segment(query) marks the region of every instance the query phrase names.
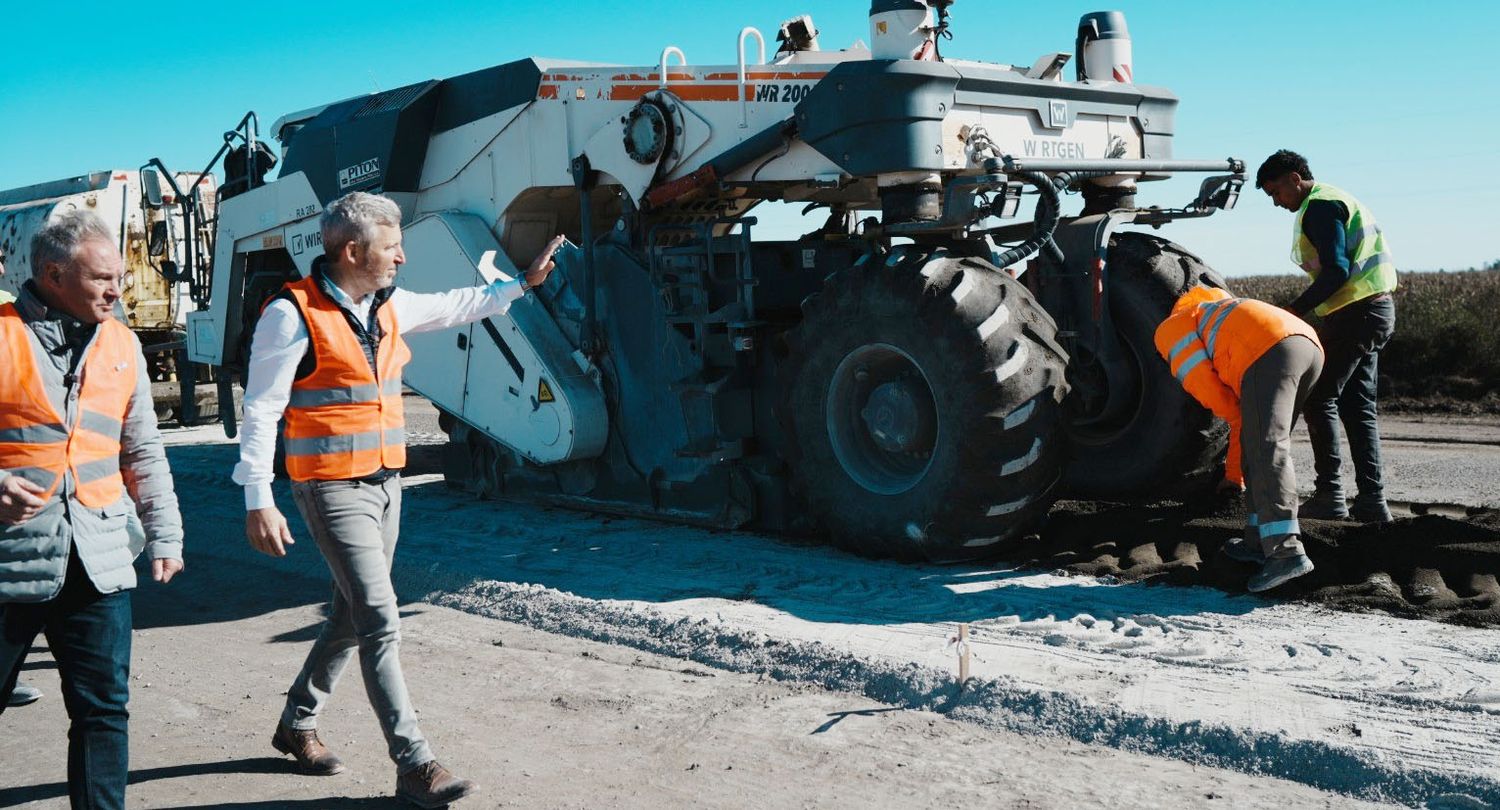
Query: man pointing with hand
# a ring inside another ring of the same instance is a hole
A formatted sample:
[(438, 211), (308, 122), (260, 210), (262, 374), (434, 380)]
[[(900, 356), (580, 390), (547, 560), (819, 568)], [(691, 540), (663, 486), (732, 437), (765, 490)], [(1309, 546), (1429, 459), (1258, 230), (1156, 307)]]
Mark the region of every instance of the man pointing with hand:
[(357, 649), (366, 689), (397, 767), (397, 795), (422, 807), (439, 807), (473, 793), (475, 786), (438, 765), (417, 725), (399, 661), (399, 615), (390, 573), (399, 528), (405, 447), (401, 370), (412, 355), (401, 335), (448, 328), (506, 312), (511, 303), (547, 279), (563, 237), (554, 237), (521, 278), (435, 294), (415, 294), (391, 286), (404, 259), (399, 207), (387, 197), (355, 191), (327, 205), (320, 222), (324, 252), (306, 278), (288, 284), (265, 308), (253, 334), (245, 397), (241, 454), (233, 479), (245, 487), (248, 538), (254, 549), (279, 558), (295, 542), (271, 495), (276, 426), (284, 416), (286, 461), (295, 503), (332, 573), (333, 589), (330, 615), (292, 686), (272, 743), (277, 750), (295, 757), (304, 771), (325, 776), (343, 771), (343, 763), (318, 739), (317, 721), (344, 668)]

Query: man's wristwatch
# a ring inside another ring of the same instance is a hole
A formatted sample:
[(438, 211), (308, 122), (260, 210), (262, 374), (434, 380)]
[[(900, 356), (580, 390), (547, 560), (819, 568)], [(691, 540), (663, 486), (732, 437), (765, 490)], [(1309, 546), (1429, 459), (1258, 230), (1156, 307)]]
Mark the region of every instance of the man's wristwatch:
[(531, 290), (532, 287), (526, 279), (524, 274), (516, 278), (520, 284), (523, 295)]

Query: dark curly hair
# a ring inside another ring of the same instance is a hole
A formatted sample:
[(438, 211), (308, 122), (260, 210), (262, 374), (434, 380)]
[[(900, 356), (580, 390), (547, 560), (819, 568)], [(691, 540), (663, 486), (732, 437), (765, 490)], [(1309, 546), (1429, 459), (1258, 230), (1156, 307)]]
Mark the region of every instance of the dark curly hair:
[(1292, 172), (1297, 172), (1305, 181), (1314, 179), (1307, 161), (1302, 155), (1287, 149), (1280, 149), (1264, 161), (1257, 171), (1255, 187), (1261, 190), (1267, 182), (1271, 182)]

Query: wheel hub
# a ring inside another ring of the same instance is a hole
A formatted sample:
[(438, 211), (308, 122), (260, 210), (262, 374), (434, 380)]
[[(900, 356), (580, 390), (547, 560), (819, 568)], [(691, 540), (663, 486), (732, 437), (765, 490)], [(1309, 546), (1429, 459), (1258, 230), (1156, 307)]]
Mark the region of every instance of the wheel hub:
[(845, 472), (863, 487), (874, 493), (892, 495), (908, 491), (922, 480), (930, 465), (938, 436), (938, 411), (932, 388), (915, 359), (901, 348), (887, 344), (869, 344), (850, 351), (839, 364), (830, 381), (826, 410), (827, 427), (834, 454)]
[[(925, 383), (904, 378), (880, 385), (871, 393), (861, 415), (873, 441), (882, 450), (889, 453), (912, 453), (930, 449), (932, 435), (935, 431), (935, 414), (930, 392), (925, 389)], [(925, 390), (915, 390), (919, 385)]]

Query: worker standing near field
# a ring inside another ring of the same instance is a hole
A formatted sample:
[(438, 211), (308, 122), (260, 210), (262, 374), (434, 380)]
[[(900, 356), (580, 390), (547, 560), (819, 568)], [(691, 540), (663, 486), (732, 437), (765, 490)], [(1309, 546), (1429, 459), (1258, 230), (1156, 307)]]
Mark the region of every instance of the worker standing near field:
[(1235, 298), (1221, 288), (1195, 287), (1181, 296), (1155, 334), (1155, 345), (1187, 392), (1232, 427), (1225, 471), (1227, 482), (1244, 485), (1247, 517), (1245, 536), (1227, 542), (1223, 551), (1233, 559), (1261, 563), (1261, 570), (1250, 578), (1247, 588), (1253, 592), (1265, 591), (1314, 570), (1299, 537), (1296, 477), (1290, 450), (1290, 433), (1297, 416), (1323, 370), (1323, 351), (1311, 326), (1279, 308), (1257, 300)]
[[(0, 305), (0, 536), (0, 699), (2, 713), (33, 641), (42, 633), (57, 664), (69, 720), (68, 793), (73, 808), (124, 808), (128, 770), (128, 711), (132, 623), (131, 591), (138, 583), (133, 561), (144, 549), (155, 581), (167, 583), (182, 569), (182, 524), (153, 404), (147, 366), (137, 337), (113, 316), (124, 266), (113, 234), (98, 215), (82, 210), (60, 216), (34, 233), (29, 246), (33, 272), (16, 301)], [(126, 529), (130, 511), (138, 513), (145, 532), (138, 541)], [(7, 761), (7, 771), (20, 772), (33, 767)]]
[[(1322, 319), (1318, 330), (1327, 356), (1323, 373), (1309, 398), (1304, 417), (1313, 449), (1316, 478), (1314, 495), (1301, 506), (1300, 517), (1386, 522), (1392, 519), (1384, 497), (1377, 408), (1378, 355), (1395, 331), (1395, 312), (1392, 294), (1397, 285), (1396, 267), (1383, 234), (1370, 211), (1350, 194), (1325, 183), (1316, 182), (1304, 156), (1281, 149), (1259, 166), (1256, 183), (1277, 206), (1296, 213), (1291, 259), (1313, 278), (1312, 283), (1287, 309), (1304, 318), (1310, 311)], [(1355, 471), (1357, 491), (1352, 510), (1347, 507), (1341, 479), (1340, 420), (1347, 435)]]
[(384, 196), (353, 192), (328, 204), (320, 223), (324, 252), (306, 278), (289, 284), (267, 304), (254, 331), (245, 394), (240, 460), (233, 479), (245, 487), (248, 539), (255, 549), (280, 558), (294, 540), (270, 492), (277, 421), (285, 418), (286, 465), (295, 502), (332, 574), (333, 586), (330, 615), (291, 688), (271, 744), (294, 757), (305, 772), (326, 776), (343, 771), (343, 762), (318, 739), (317, 722), (343, 670), (357, 649), (365, 686), (397, 768), (397, 795), (422, 807), (439, 807), (474, 792), (474, 784), (452, 774), (437, 762), (417, 724), (399, 660), (399, 614), (390, 574), (401, 516), (401, 470), (405, 463), (401, 370), (411, 355), (402, 334), (444, 329), (506, 312), (512, 303), (548, 278), (563, 237), (554, 237), (521, 278), (436, 294), (414, 294), (391, 286), (404, 257), (399, 206)]

